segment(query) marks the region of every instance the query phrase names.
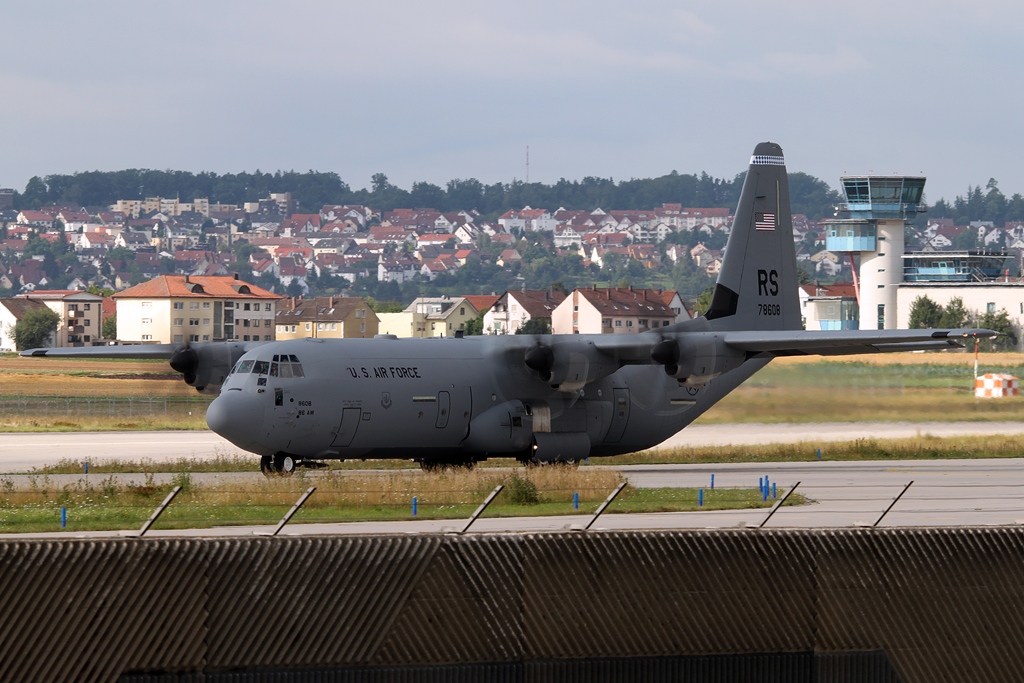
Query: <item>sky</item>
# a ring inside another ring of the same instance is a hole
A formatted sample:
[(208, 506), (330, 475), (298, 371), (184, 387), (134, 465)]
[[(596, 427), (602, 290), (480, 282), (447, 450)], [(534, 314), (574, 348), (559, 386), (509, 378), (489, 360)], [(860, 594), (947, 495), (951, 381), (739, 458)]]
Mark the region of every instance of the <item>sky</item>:
[(845, 3), (784, 0), (514, 1), (349, 2), (342, 0), (121, 2), (51, 1), (7, 4), (3, 12), (4, 37), (0, 45), (0, 186), (23, 190), (30, 176), (81, 171), (144, 168), (218, 172), (297, 170), (335, 171), (354, 189), (369, 187), (371, 175), (382, 171), (398, 186), (473, 177), (487, 183), (521, 180), (528, 179), (547, 183), (596, 176), (619, 180), (701, 172), (728, 179), (745, 170), (753, 146), (767, 139), (783, 145), (789, 170), (810, 173), (837, 188), (840, 174), (925, 174), (927, 199), (952, 198), (995, 177), (1004, 194), (1024, 193), (1024, 92), (1019, 78), (1024, 40), (1024, 3), (998, 0), (862, 0)]

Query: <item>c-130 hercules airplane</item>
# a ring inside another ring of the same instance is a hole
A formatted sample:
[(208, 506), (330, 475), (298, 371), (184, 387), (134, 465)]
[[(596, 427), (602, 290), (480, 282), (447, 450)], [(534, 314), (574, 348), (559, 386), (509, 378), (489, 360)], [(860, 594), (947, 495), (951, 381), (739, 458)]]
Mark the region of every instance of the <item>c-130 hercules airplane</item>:
[(262, 456), (263, 472), (286, 472), (327, 459), (416, 459), (424, 469), (453, 465), (469, 465), (489, 457), (513, 457), (524, 462), (577, 462), (585, 458), (617, 455), (649, 448), (674, 435), (777, 356), (806, 354), (824, 356), (959, 347), (958, 339), (996, 336), (994, 331), (979, 329), (808, 331), (802, 330), (787, 175), (782, 148), (768, 141), (755, 146), (709, 309), (704, 316), (638, 334), (606, 335), (523, 335), (414, 339), (381, 336), (371, 339), (314, 339), (253, 343), (230, 342), (28, 350), (22, 355), (164, 358), (198, 391), (220, 393), (207, 410), (208, 427), (242, 449)]

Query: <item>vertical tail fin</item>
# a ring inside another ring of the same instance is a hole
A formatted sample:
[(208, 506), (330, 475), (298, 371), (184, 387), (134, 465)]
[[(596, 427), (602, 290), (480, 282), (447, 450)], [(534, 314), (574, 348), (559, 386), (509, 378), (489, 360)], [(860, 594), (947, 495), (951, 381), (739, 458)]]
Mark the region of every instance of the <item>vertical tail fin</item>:
[(712, 329), (725, 331), (748, 330), (793, 330), (802, 328), (797, 288), (798, 284), (787, 173), (782, 148), (776, 143), (764, 142), (756, 145), (735, 214), (721, 269), (713, 292), (711, 306), (705, 315)]

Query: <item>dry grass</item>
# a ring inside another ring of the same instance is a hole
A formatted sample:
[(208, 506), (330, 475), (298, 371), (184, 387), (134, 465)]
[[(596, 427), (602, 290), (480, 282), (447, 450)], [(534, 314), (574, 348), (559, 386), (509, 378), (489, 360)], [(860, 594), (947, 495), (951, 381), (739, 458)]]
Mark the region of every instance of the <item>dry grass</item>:
[(0, 358), (0, 392), (4, 395), (64, 396), (69, 395), (186, 397), (196, 391), (183, 383), (179, 374), (173, 371), (166, 361), (138, 360), (37, 358), (3, 354)]
[(976, 399), (968, 389), (938, 388), (925, 389), (892, 387), (865, 388), (810, 386), (799, 388), (788, 386), (756, 386), (743, 386), (731, 393), (699, 419), (699, 423), (784, 423), (882, 421), (1004, 421), (1024, 420), (1024, 402), (1018, 398), (994, 399)]
[[(875, 365), (933, 365), (973, 367), (974, 355), (972, 346), (970, 350), (966, 349), (954, 351), (882, 353), (868, 354), (846, 357), (832, 357), (829, 362), (848, 363), (857, 363)], [(979, 367), (993, 367), (1016, 366), (1024, 362), (1024, 355), (1012, 352), (1001, 352), (997, 353), (979, 353)], [(772, 365), (802, 365), (822, 362), (822, 358), (815, 356), (790, 356), (778, 358), (772, 361)]]
[(820, 447), (822, 460), (844, 461), (859, 460), (902, 460), (988, 458), (1024, 458), (1024, 435), (1014, 436), (1003, 435), (962, 437), (938, 437), (923, 435), (914, 438), (880, 440), (867, 438), (849, 442), (770, 444), (755, 446), (689, 447), (649, 450), (632, 454), (601, 459), (601, 465), (652, 464), (697, 464), (743, 462), (808, 462), (817, 460)]
[[(194, 483), (190, 474), (178, 473), (171, 483), (183, 488), (157, 524), (157, 528), (204, 528), (213, 526), (275, 524), (309, 486), (318, 489), (296, 516), (293, 523), (407, 520), (412, 519), (466, 519), (499, 483), (506, 487), (483, 515), (491, 517), (590, 514), (624, 478), (620, 472), (606, 469), (547, 467), (504, 471), (455, 471), (438, 474), (332, 472), (205, 485)], [(170, 487), (155, 485), (151, 474), (143, 484), (122, 484), (112, 475), (95, 484), (81, 480), (58, 488), (46, 475), (29, 477), (29, 485), (19, 490), (10, 478), (0, 479), (0, 532), (20, 533), (59, 530), (61, 508), (67, 511), (69, 531), (138, 528), (165, 496)], [(704, 493), (702, 506), (696, 489), (634, 489), (627, 486), (607, 512), (666, 512), (705, 509), (749, 509), (773, 505), (754, 489), (718, 489)], [(794, 495), (787, 504), (804, 503), (804, 499)], [(579, 494), (579, 509), (573, 506), (573, 494)], [(415, 517), (411, 506), (414, 497), (418, 503)]]
[[(190, 474), (181, 471), (172, 482), (183, 487), (182, 500), (220, 506), (268, 505), (290, 505), (311, 486), (317, 487), (317, 494), (307, 503), (308, 507), (368, 506), (409, 505), (412, 496), (417, 496), (422, 503), (432, 505), (478, 504), (499, 484), (506, 486), (503, 498), (533, 498), (519, 502), (545, 502), (579, 493), (581, 501), (601, 501), (625, 478), (619, 471), (607, 469), (554, 466), (533, 468), (516, 468), (509, 471), (455, 469), (439, 473), (425, 473), (414, 471), (356, 473), (343, 471), (301, 472), (289, 477), (261, 477), (244, 481), (235, 480), (202, 485), (193, 482)], [(88, 504), (103, 500), (126, 503), (159, 501), (168, 489), (154, 484), (150, 475), (144, 485), (123, 484), (114, 475), (101, 479), (98, 485), (83, 479), (63, 486), (54, 485), (47, 474), (29, 475), (27, 487), (18, 489), (11, 478), (0, 479), (0, 507), (22, 507), (57, 502), (65, 505)]]

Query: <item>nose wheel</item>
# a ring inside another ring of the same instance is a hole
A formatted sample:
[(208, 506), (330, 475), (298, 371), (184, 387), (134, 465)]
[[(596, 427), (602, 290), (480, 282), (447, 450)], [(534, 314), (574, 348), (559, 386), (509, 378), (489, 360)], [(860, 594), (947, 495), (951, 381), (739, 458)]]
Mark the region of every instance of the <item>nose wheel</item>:
[(296, 457), (289, 454), (283, 453), (278, 453), (273, 456), (261, 456), (260, 469), (263, 474), (267, 476), (274, 474), (278, 474), (288, 476), (294, 472), (298, 463)]

